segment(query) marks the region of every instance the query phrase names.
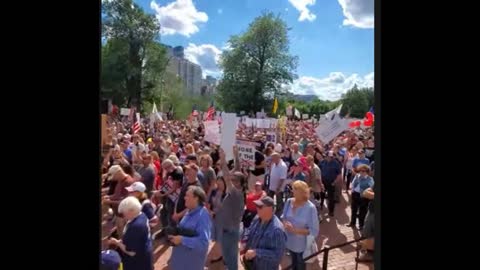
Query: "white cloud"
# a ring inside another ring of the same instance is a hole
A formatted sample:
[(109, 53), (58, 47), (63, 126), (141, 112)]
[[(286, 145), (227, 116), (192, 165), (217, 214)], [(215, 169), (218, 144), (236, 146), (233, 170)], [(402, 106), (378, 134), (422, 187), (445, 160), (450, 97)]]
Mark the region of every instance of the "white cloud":
[(323, 100), (332, 100), (332, 101), (340, 99), (342, 94), (346, 93), (349, 90), (356, 84), (359, 88), (366, 87), (374, 87), (374, 71), (362, 77), (355, 73), (347, 76), (341, 72), (331, 72), (327, 78), (316, 78), (307, 76), (303, 76), (296, 80), (294, 82), (290, 87), (292, 92), (296, 94), (311, 95), (316, 95)]
[(200, 65), (204, 74), (202, 75), (209, 75), (217, 77), (221, 74), (221, 72), (218, 66), (219, 59), (222, 51), (215, 46), (216, 45), (208, 44), (196, 45), (191, 42), (185, 50), (185, 58), (196, 64)]
[(161, 25), (161, 35), (169, 35), (180, 34), (189, 37), (200, 30), (197, 25), (199, 23), (204, 23), (208, 21), (208, 15), (204, 12), (198, 11), (191, 0), (177, 0), (165, 6), (160, 6), (153, 0), (150, 5), (151, 9), (155, 11), (156, 17), (159, 21)]
[(308, 6), (312, 6), (315, 4), (316, 0), (288, 0), (300, 13), (299, 21), (305, 21), (303, 20), (313, 21), (316, 19), (316, 15), (310, 12), (310, 10), (306, 7)]
[(374, 0), (338, 0), (338, 1), (342, 8), (345, 18), (342, 25), (351, 25), (355, 27), (362, 28), (374, 28)]
[(223, 10), (222, 9), (218, 9), (217, 12), (218, 14), (222, 14), (223, 12)]

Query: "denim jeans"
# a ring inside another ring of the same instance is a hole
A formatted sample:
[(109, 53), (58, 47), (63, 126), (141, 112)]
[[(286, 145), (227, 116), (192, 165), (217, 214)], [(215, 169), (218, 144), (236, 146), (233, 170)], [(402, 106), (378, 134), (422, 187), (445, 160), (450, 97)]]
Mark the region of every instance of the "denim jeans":
[(292, 252), (294, 251), (289, 250), (292, 260), (292, 270), (305, 270), (306, 268), (305, 261), (304, 263), (303, 256), (303, 252), (298, 253)]
[(238, 246), (240, 238), (240, 231), (238, 227), (234, 229), (223, 229), (223, 235), (221, 241), (222, 254), (226, 265), (226, 270), (238, 270), (238, 257), (239, 251)]

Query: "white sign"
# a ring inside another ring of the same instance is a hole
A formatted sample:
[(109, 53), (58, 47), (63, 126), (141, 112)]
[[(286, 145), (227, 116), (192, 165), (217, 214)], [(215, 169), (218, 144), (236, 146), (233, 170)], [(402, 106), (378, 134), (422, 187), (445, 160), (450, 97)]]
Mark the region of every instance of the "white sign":
[(276, 144), (277, 142), (277, 138), (275, 137), (277, 137), (275, 132), (267, 132), (266, 136), (266, 140), (267, 142), (271, 142)]
[(221, 147), (225, 152), (227, 161), (232, 159), (234, 158), (233, 151), (233, 147), (235, 144), (236, 133), (236, 129), (238, 125), (237, 121), (236, 123), (237, 118), (235, 113), (223, 113), (222, 116), (223, 122), (222, 120), (221, 133), (221, 144), (220, 142)]
[(259, 128), (270, 128), (270, 119), (256, 119), (256, 127)]
[(214, 120), (215, 121), (206, 121), (204, 122), (205, 130), (205, 136), (204, 140), (217, 145), (220, 145), (220, 131), (218, 121)]
[(309, 115), (307, 114), (303, 114), (302, 117), (304, 119), (308, 119), (309, 117)]
[(332, 121), (324, 120), (320, 122), (320, 124), (315, 130), (318, 137), (323, 143), (328, 143), (345, 130), (348, 129), (348, 120), (342, 119), (339, 117), (334, 117), (336, 118)]
[(130, 109), (128, 108), (121, 108), (120, 115), (124, 116), (128, 116), (130, 113)]
[(248, 118), (246, 118), (245, 121), (245, 125), (249, 128), (256, 125), (256, 119)]
[(239, 157), (240, 163), (242, 167), (247, 167), (252, 170), (255, 168), (255, 154), (256, 148), (255, 150), (255, 145), (248, 141), (245, 141), (237, 140), (237, 144), (239, 155)]

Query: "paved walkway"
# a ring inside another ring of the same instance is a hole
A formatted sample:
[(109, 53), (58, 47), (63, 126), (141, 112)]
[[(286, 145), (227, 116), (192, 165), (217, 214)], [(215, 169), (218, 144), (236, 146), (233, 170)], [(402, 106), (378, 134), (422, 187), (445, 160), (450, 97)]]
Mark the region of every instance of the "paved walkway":
[[(319, 250), (325, 245), (330, 246), (340, 244), (360, 237), (359, 232), (345, 226), (349, 223), (350, 215), (350, 209), (347, 194), (343, 193), (343, 197), (340, 203), (336, 206), (334, 218), (327, 218), (327, 209), (322, 210), (323, 221), (320, 225), (320, 235), (317, 240)], [(355, 245), (350, 245), (342, 248), (335, 249), (330, 251), (328, 265), (328, 270), (355, 270)], [(167, 246), (154, 243), (155, 270), (167, 270), (166, 263), (170, 256), (171, 252), (171, 248)], [(307, 265), (307, 270), (321, 270), (323, 256), (320, 254), (317, 262)], [(213, 270), (221, 270), (225, 269), (222, 263), (219, 262), (212, 265), (207, 265), (206, 269)], [(367, 265), (363, 264), (359, 264), (358, 270), (373, 270), (374, 268), (372, 264)], [(290, 262), (289, 256), (284, 256), (281, 264), (282, 268), (288, 266)], [(243, 270), (243, 268), (239, 262), (239, 269)]]

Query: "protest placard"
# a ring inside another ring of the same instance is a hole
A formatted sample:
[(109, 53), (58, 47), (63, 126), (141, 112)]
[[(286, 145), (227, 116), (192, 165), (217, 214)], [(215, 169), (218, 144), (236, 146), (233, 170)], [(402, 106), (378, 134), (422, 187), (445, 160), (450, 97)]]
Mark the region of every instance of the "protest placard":
[(214, 121), (206, 121), (204, 122), (205, 130), (205, 135), (204, 140), (217, 145), (220, 145), (220, 132), (219, 125), (217, 120), (212, 120)]

